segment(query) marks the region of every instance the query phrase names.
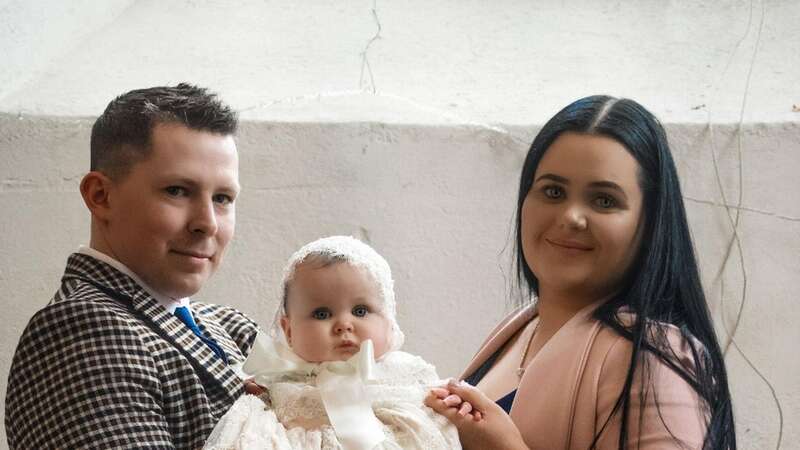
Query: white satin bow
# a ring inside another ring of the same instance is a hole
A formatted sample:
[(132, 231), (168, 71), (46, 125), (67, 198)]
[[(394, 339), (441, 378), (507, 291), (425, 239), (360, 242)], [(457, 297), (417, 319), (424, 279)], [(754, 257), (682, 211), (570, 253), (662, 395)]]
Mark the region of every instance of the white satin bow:
[(317, 374), (317, 385), (327, 414), (338, 439), (345, 450), (370, 450), (385, 439), (381, 423), (374, 414), (371, 403), (365, 388), (365, 382), (373, 379), (374, 359), (373, 345), (371, 340), (363, 341), (359, 351), (346, 361), (334, 361), (319, 363), (310, 363), (303, 360), (284, 344), (263, 333), (258, 333), (250, 353), (240, 370), (247, 378), (253, 377), (257, 384), (268, 385), (276, 376), (294, 373), (306, 375)]

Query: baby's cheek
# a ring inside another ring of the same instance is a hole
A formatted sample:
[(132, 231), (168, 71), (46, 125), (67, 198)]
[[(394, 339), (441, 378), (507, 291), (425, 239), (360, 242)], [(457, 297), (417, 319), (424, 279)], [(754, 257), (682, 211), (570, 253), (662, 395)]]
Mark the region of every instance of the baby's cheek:
[(374, 347), (375, 359), (379, 358), (389, 350), (391, 327), (385, 319), (380, 321), (380, 324), (376, 326), (371, 333)]

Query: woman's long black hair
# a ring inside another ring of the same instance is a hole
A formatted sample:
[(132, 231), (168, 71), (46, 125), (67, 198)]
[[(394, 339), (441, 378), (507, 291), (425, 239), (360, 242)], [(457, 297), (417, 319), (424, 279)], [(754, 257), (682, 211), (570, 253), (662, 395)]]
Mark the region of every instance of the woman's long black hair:
[[(538, 294), (538, 280), (524, 259), (522, 246), (521, 208), (531, 188), (536, 170), (543, 155), (558, 136), (566, 131), (610, 137), (621, 143), (639, 164), (639, 185), (643, 193), (642, 210), (642, 237), (640, 246), (617, 295), (594, 312), (595, 318), (631, 341), (633, 348), (626, 381), (611, 415), (622, 414), (619, 450), (626, 448), (633, 381), (637, 366), (644, 369), (637, 376), (649, 377), (645, 353), (653, 354), (686, 380), (707, 403), (708, 427), (703, 449), (735, 450), (736, 446), (731, 401), (724, 361), (714, 330), (701, 284), (677, 174), (663, 127), (653, 115), (635, 101), (604, 96), (591, 96), (576, 101), (563, 109), (547, 122), (534, 140), (525, 160), (521, 176), (516, 218), (516, 259), (518, 282), (528, 288), (529, 298)], [(676, 325), (692, 349), (695, 364), (692, 368), (682, 367), (668, 342), (663, 327), (647, 325), (661, 322)], [(623, 322), (617, 313), (622, 309), (633, 312), (633, 320)]]

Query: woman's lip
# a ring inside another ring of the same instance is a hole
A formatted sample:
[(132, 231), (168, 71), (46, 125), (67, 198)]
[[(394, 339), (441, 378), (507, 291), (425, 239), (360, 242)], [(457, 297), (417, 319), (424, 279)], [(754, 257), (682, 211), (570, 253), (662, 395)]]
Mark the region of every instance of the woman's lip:
[(585, 251), (589, 251), (593, 249), (593, 247), (587, 245), (579, 242), (571, 241), (560, 240), (548, 239), (546, 238), (545, 240), (553, 245), (565, 248), (570, 249)]

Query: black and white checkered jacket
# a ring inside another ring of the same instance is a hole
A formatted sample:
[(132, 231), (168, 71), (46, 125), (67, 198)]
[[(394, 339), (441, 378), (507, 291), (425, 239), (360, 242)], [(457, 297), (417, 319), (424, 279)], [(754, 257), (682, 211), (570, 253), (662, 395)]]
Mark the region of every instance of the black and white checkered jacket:
[[(243, 392), (243, 385), (235, 373), (183, 324), (129, 277), (90, 256), (74, 253), (69, 259), (60, 289), (49, 304), (33, 316), (20, 339), (12, 364), (8, 382), (5, 423), (9, 445), (12, 449), (161, 448), (200, 448), (217, 421)], [(232, 308), (192, 302), (191, 308), (199, 327), (214, 338), (225, 351), (231, 364), (241, 362), (249, 351), (257, 330), (256, 324)]]

